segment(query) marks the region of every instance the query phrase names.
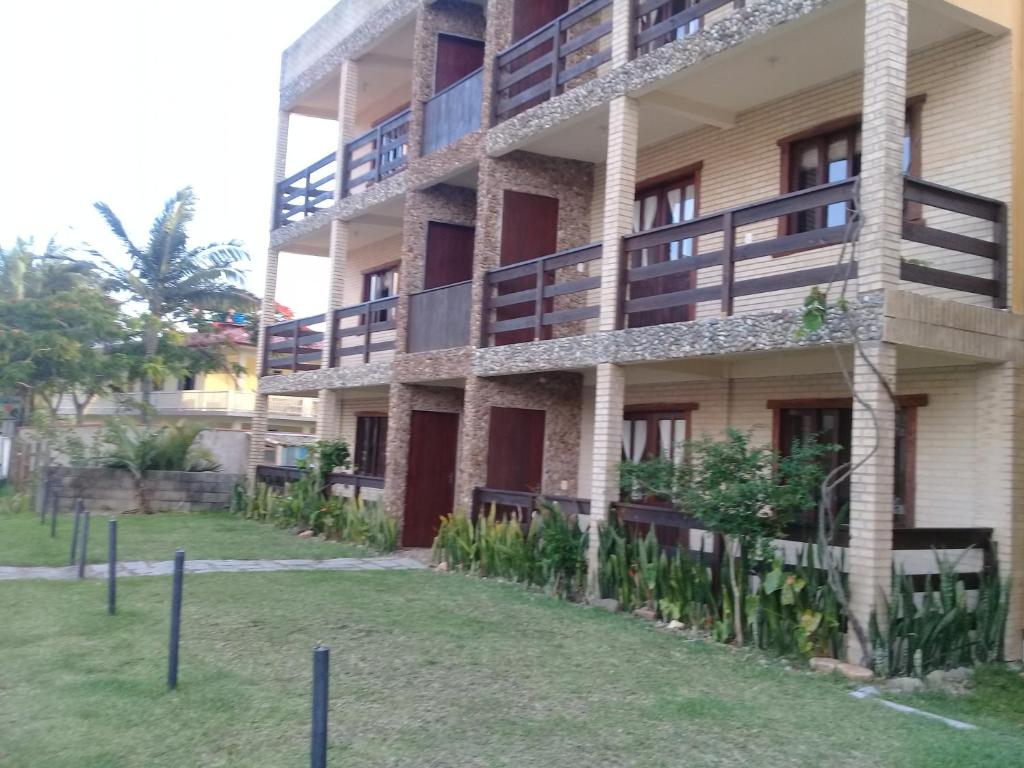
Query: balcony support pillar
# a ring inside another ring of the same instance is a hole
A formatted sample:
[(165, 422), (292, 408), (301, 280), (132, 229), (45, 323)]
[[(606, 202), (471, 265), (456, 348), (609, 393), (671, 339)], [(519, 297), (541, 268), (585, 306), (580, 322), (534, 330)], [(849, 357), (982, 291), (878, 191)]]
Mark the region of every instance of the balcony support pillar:
[[(908, 0), (866, 0), (862, 140), (863, 148), (859, 206), (863, 219), (858, 248), (858, 294), (865, 298), (899, 286), (902, 228), (903, 149), (906, 103), (906, 70), (908, 46)], [(853, 374), (854, 400), (851, 458), (854, 468), (851, 484), (849, 569), (850, 611), (866, 631), (873, 611), (883, 620), (882, 602), (891, 588), (895, 435), (896, 346), (885, 342), (866, 343), (855, 357)], [(848, 636), (847, 658), (860, 664), (873, 656), (851, 630)]]
[(622, 451), (621, 442), (625, 392), (625, 372), (621, 366), (606, 363), (597, 365), (593, 431), (590, 525), (588, 545), (588, 576), (587, 593), (592, 598), (600, 597), (598, 574), (600, 541), (599, 536), (600, 527), (608, 518), (611, 503), (619, 499), (619, 467)]
[(617, 68), (625, 64), (632, 58), (635, 27), (635, 0), (613, 0), (612, 17), (611, 49), (612, 53), (611, 66)]
[(344, 196), (344, 190), (347, 171), (345, 160), (347, 143), (356, 137), (355, 124), (358, 96), (358, 64), (354, 61), (346, 59), (340, 65), (338, 109), (338, 141), (335, 166), (336, 176), (334, 194), (335, 204)]
[(623, 95), (610, 102), (606, 170), (604, 185), (604, 217), (603, 221), (600, 300), (601, 310), (599, 325), (601, 331), (615, 330), (619, 326), (622, 297), (622, 272), (624, 256), (621, 252), (622, 238), (632, 232), (636, 182), (639, 123), (637, 101)]
[(265, 462), (266, 440), (268, 417), (268, 395), (257, 393), (254, 398), (254, 406), (252, 415), (248, 463), (247, 468), (247, 483), (251, 491), (254, 487), (256, 478), (256, 467)]

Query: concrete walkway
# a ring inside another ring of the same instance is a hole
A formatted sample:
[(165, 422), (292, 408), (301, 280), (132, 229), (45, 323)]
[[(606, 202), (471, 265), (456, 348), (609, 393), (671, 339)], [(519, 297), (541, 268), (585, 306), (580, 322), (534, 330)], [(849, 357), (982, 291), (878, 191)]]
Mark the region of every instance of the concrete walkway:
[[(274, 560), (185, 560), (185, 573), (231, 573), (323, 570), (338, 571), (369, 571), (422, 569), (427, 567), (417, 559), (401, 556), (390, 557), (340, 558), (325, 560), (282, 559)], [(26, 567), (0, 566), (0, 581), (28, 579), (59, 580), (71, 580), (77, 578), (78, 566), (52, 567)], [(130, 561), (118, 563), (117, 576), (157, 576), (170, 575), (173, 570), (173, 561)], [(104, 563), (87, 565), (86, 577), (106, 577), (108, 565)]]

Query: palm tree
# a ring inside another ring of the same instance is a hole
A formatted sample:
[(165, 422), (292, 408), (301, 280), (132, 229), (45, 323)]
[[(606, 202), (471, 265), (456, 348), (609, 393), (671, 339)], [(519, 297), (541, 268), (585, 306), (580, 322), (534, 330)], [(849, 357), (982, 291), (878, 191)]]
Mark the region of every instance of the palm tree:
[(89, 285), (99, 286), (94, 265), (72, 259), (67, 249), (51, 238), (42, 253), (37, 253), (33, 240), (18, 237), (14, 246), (7, 250), (0, 248), (0, 299), (12, 302), (21, 301), (27, 298), (37, 298)]
[(130, 264), (127, 268), (94, 251), (90, 251), (106, 275), (113, 290), (127, 294), (146, 308), (143, 317), (143, 362), (140, 380), (144, 418), (148, 420), (154, 376), (161, 369), (157, 354), (161, 332), (171, 324), (182, 323), (196, 324), (206, 312), (248, 308), (254, 304), (252, 295), (242, 288), (242, 273), (235, 264), (250, 257), (235, 240), (189, 248), (186, 229), (194, 218), (196, 197), (191, 187), (185, 187), (168, 200), (152, 224), (148, 241), (143, 248), (133, 242), (119, 218), (107, 204), (98, 201), (95, 206), (113, 233), (125, 247)]

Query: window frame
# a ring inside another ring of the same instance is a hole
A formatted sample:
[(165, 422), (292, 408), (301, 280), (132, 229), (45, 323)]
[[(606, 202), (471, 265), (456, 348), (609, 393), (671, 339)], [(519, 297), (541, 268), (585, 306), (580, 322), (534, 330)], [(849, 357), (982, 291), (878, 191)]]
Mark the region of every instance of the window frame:
[[(643, 461), (656, 456), (660, 458), (660, 450), (653, 454), (650, 449), (652, 442), (657, 449), (657, 421), (667, 417), (673, 420), (685, 420), (685, 434), (681, 440), (672, 445), (673, 452), (679, 442), (690, 442), (692, 434), (692, 413), (699, 410), (699, 404), (694, 402), (682, 403), (650, 403), (625, 406), (623, 410), (622, 421), (640, 421), (644, 416), (648, 424)], [(668, 460), (674, 460), (674, 456), (670, 456)]]
[[(395, 261), (382, 265), (376, 266), (362, 272), (362, 286), (361, 291), (362, 303), (367, 303), (372, 300), (369, 297), (373, 276), (394, 272), (393, 291), (391, 296), (377, 298), (391, 298), (399, 296), (400, 286), (400, 261)], [(372, 323), (385, 322), (393, 315), (393, 310), (386, 309), (372, 312), (368, 322)], [(368, 319), (364, 315), (364, 322)]]
[[(353, 455), (353, 466), (356, 474), (372, 477), (384, 477), (386, 472), (387, 456), (388, 414), (384, 412), (362, 411), (355, 413), (356, 421), (356, 428)], [(377, 427), (370, 436), (366, 425), (368, 420), (380, 420)], [(365, 462), (369, 467), (363, 466), (364, 454), (368, 455), (370, 447), (375, 448), (372, 460)], [(380, 443), (377, 446), (368, 446), (364, 443), (373, 438)]]
[[(916, 476), (918, 409), (928, 405), (929, 399), (927, 394), (898, 395), (895, 399), (896, 408), (904, 411), (906, 418), (906, 429), (907, 437), (903, 483), (905, 494), (903, 500), (903, 514), (897, 515), (893, 509), (893, 525), (897, 528), (913, 528), (915, 524)], [(781, 454), (783, 450), (782, 439), (782, 423), (781, 412), (785, 410), (821, 410), (853, 408), (853, 402), (852, 398), (811, 398), (767, 401), (766, 407), (773, 411), (772, 432), (772, 447)], [(896, 498), (896, 469), (894, 465), (894, 477), (893, 497), (894, 503)], [(852, 437), (852, 416), (851, 418), (851, 439)], [(896, 459), (894, 450), (894, 464)]]
[[(785, 195), (799, 190), (795, 188), (792, 171), (795, 158), (794, 145), (814, 139), (824, 140), (844, 131), (851, 131), (851, 138), (861, 131), (863, 119), (862, 113), (855, 113), (826, 121), (778, 139), (780, 166), (780, 195)], [(920, 178), (922, 170), (922, 112), (928, 95), (923, 93), (907, 98), (905, 121), (910, 133), (910, 161), (906, 176)], [(907, 222), (923, 223), (921, 203), (913, 202), (906, 205), (904, 217)], [(783, 237), (796, 231), (793, 225), (795, 214), (778, 217), (778, 236)], [(776, 254), (782, 256), (800, 252), (807, 249), (799, 249)], [(820, 165), (824, 158), (819, 158)]]

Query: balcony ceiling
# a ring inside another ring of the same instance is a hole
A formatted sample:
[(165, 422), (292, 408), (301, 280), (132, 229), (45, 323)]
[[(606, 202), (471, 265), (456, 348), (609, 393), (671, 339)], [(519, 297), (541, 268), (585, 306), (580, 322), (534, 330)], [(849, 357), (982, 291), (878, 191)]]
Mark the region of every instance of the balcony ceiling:
[[(640, 95), (640, 147), (648, 146), (706, 125), (727, 129), (739, 113), (861, 70), (863, 65), (863, 2), (852, 0), (833, 4), (661, 81), (658, 86)], [(528, 142), (521, 149), (593, 162), (604, 162), (607, 133), (607, 107), (601, 107)], [(966, 18), (953, 15), (943, 3), (912, 2), (910, 20), (910, 47), (913, 52), (973, 29)]]

